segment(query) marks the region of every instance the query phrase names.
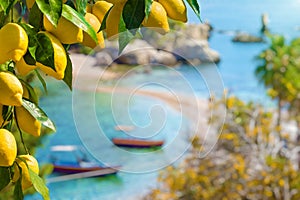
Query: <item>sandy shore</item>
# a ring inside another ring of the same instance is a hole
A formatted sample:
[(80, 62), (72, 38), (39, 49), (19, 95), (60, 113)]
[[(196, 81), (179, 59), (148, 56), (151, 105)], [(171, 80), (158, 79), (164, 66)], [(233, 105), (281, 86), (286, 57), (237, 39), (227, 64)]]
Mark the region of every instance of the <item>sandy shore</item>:
[(84, 56), (79, 54), (74, 55), (70, 55), (73, 62), (73, 71), (74, 83), (73, 87), (76, 89), (83, 90), (98, 92), (113, 93), (122, 93), (130, 95), (141, 95), (150, 97), (158, 99), (166, 103), (171, 107), (176, 110), (184, 116), (191, 121), (190, 128), (194, 132), (189, 134), (194, 135), (195, 133), (200, 136), (206, 136), (209, 130), (208, 120), (211, 115), (211, 112), (209, 108), (209, 103), (208, 99), (202, 99), (198, 97), (192, 95), (185, 95), (178, 93), (174, 94), (161, 92), (152, 90), (141, 90), (143, 89), (136, 90), (133, 88), (117, 87), (109, 86), (111, 87), (103, 86), (99, 85), (99, 80), (109, 80), (117, 78), (119, 75), (115, 73), (103, 69), (99, 67), (95, 67), (96, 61), (91, 57)]

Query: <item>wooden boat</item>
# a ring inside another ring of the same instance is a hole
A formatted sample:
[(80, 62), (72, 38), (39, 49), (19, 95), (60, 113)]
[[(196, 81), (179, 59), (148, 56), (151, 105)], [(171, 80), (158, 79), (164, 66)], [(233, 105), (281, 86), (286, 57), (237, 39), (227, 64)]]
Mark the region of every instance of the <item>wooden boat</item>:
[[(119, 171), (120, 167), (121, 166), (109, 167), (104, 166), (97, 162), (87, 159), (87, 156), (86, 156), (81, 148), (77, 146), (69, 145), (59, 145), (57, 146), (53, 146), (51, 149), (52, 152), (70, 152), (76, 157), (75, 162), (73, 158), (73, 161), (61, 160), (58, 159), (52, 155), (52, 157), (53, 171), (66, 174), (70, 174), (85, 173), (89, 176), (102, 176), (111, 174), (115, 174)], [(81, 154), (76, 153), (74, 152), (80, 151)], [(67, 158), (70, 159), (70, 155), (68, 155)], [(86, 172), (95, 172), (93, 173), (88, 173)], [(81, 155), (81, 157), (78, 156)]]
[(115, 145), (120, 146), (126, 147), (141, 148), (158, 147), (162, 146), (164, 143), (164, 141), (162, 140), (151, 140), (135, 139), (117, 138), (113, 138), (112, 141)]
[(105, 167), (100, 165), (96, 163), (88, 162), (82, 162), (78, 163), (72, 162), (55, 162), (53, 163), (54, 171), (57, 172), (67, 174), (72, 174), (88, 172), (94, 171), (98, 171), (100, 173), (96, 176), (101, 176), (110, 174), (114, 174), (118, 172), (119, 171), (117, 168)]

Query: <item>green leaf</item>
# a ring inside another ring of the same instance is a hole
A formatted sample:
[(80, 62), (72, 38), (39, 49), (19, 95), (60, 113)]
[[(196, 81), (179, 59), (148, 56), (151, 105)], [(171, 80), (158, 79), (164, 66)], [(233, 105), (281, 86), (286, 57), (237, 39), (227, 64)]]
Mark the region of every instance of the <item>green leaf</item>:
[(145, 0), (145, 16), (147, 19), (150, 13), (151, 9), (151, 8), (153, 1), (154, 0)]
[(67, 85), (70, 89), (71, 91), (72, 89), (72, 63), (70, 59), (69, 54), (67, 54), (67, 66), (64, 73), (64, 77), (63, 80)]
[[(21, 179), (22, 181), (21, 176), (17, 181), (15, 185), (14, 191), (14, 195), (13, 195), (15, 200), (23, 200), (24, 198), (23, 191), (22, 193), (22, 188)], [(20, 173), (21, 175), (21, 170)]]
[(90, 35), (93, 40), (97, 43), (98, 42), (97, 38), (96, 33), (92, 27), (85, 19), (83, 16), (71, 7), (65, 4), (63, 4), (62, 16), (64, 17), (78, 27)]
[(17, 0), (1, 0), (0, 3), (0, 11), (4, 11), (5, 15), (8, 15), (9, 14), (12, 7), (16, 4)]
[(10, 182), (10, 177), (9, 168), (7, 167), (0, 167), (0, 191), (6, 187)]
[(121, 54), (121, 53), (127, 45), (134, 37), (131, 32), (126, 29), (126, 26), (122, 16), (121, 17), (119, 25), (119, 33), (120, 31), (119, 38), (119, 54)]
[(36, 119), (42, 123), (42, 125), (43, 125), (48, 128), (55, 132), (56, 130), (54, 123), (51, 121), (43, 110), (35, 104), (27, 100), (23, 99), (23, 103), (22, 104), (25, 109), (30, 112), (31, 115)]
[(29, 24), (33, 26), (36, 31), (40, 30), (40, 29), (43, 25), (43, 14), (39, 9), (36, 3), (35, 3), (31, 9), (29, 13), (29, 18), (28, 20)]
[(107, 12), (104, 17), (102, 21), (101, 26), (99, 32), (106, 29), (106, 21), (108, 16), (110, 12), (113, 7), (113, 5)]
[(37, 105), (38, 105), (38, 96), (33, 88), (28, 82), (21, 79), (20, 80), (23, 85), (25, 85), (25, 86), (28, 91), (29, 95), (29, 99), (34, 103)]
[(41, 178), (34, 172), (29, 168), (28, 169), (28, 170), (32, 184), (33, 184), (33, 186), (37, 192), (41, 194), (44, 200), (50, 200), (49, 191), (49, 190), (45, 184), (45, 183), (42, 178)]
[(77, 11), (84, 16), (86, 12), (86, 9), (87, 1), (79, 0), (75, 0), (75, 4), (76, 8)]
[(145, 17), (145, 1), (137, 0), (128, 0), (124, 6), (122, 13), (123, 21), (124, 19), (126, 29), (128, 29), (134, 36), (136, 32), (138, 28), (139, 28)]
[(31, 56), (30, 52), (27, 50), (26, 54), (23, 56), (23, 58), (26, 64), (31, 65), (35, 65), (36, 63), (35, 59)]
[(37, 36), (37, 46), (35, 54), (36, 61), (46, 66), (51, 68), (55, 71), (56, 71), (55, 67), (54, 58), (54, 51), (50, 38), (43, 33), (38, 33)]
[(40, 10), (55, 27), (56, 27), (59, 19), (61, 17), (62, 11), (62, 0), (36, 0), (36, 4), (37, 4)]
[(36, 68), (35, 71), (38, 78), (41, 83), (46, 94), (48, 93), (47, 89), (47, 85), (45, 81), (41, 75), (40, 74), (38, 70)]
[(192, 9), (199, 19), (201, 22), (202, 20), (201, 21), (200, 11), (200, 7), (197, 1), (198, 0), (186, 0)]
[(28, 45), (28, 49), (24, 57), (27, 64), (29, 64), (33, 65), (37, 62), (35, 61), (36, 57), (35, 56), (36, 50), (38, 46), (37, 32), (34, 27), (25, 23), (19, 23), (26, 32), (28, 36), (29, 41)]

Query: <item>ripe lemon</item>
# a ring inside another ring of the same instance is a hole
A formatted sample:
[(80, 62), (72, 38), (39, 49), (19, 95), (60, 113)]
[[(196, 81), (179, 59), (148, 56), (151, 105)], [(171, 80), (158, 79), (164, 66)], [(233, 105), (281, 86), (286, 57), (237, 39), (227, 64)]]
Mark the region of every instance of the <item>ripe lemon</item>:
[(182, 1), (184, 0), (156, 0), (161, 4), (162, 4), (166, 11), (168, 16), (172, 19), (184, 22), (187, 22), (187, 10), (184, 2)]
[(9, 72), (0, 72), (0, 103), (4, 105), (17, 106), (21, 106), (22, 104), (22, 99), (23, 91), (21, 82), (20, 82), (16, 76)]
[(25, 62), (24, 58), (20, 58), (22, 59), (20, 60), (17, 62), (16, 62), (15, 66), (19, 75), (25, 76), (30, 72), (36, 68), (38, 68), (34, 65), (29, 65)]
[(109, 13), (107, 17), (106, 24), (106, 31), (108, 40), (111, 40), (117, 37), (119, 33), (119, 22), (121, 17), (122, 11), (124, 5), (122, 4), (115, 4)]
[(150, 13), (147, 20), (146, 18), (145, 18), (142, 24), (147, 27), (148, 27), (162, 34), (169, 32), (169, 26), (167, 17), (167, 13), (163, 6), (159, 3), (155, 1), (152, 4)]
[(99, 45), (102, 49), (103, 48), (105, 47), (104, 43), (104, 39), (102, 31), (98, 33), (97, 32), (100, 28), (101, 24), (95, 15), (94, 15), (90, 13), (86, 13), (85, 18), (88, 23), (92, 26), (96, 33), (98, 41), (98, 43), (96, 43), (85, 31), (84, 34), (83, 40), (82, 44), (91, 48), (94, 48)]
[(98, 19), (100, 22), (101, 24), (102, 22), (104, 18), (104, 17), (110, 8), (111, 8), (112, 4), (105, 1), (98, 1), (93, 5), (91, 13), (95, 15)]
[(60, 18), (58, 22), (56, 29), (47, 18), (48, 17), (44, 16), (43, 21), (45, 30), (51, 33), (60, 40), (61, 43), (67, 44), (71, 44), (78, 43), (82, 42), (83, 38), (83, 31), (71, 22), (66, 19), (63, 17)]
[(26, 53), (28, 45), (28, 37), (24, 29), (19, 25), (15, 23), (9, 23), (5, 25), (0, 29), (0, 59), (0, 64), (4, 63), (9, 60), (18, 61), (22, 58), (25, 53)]
[(16, 158), (17, 154), (17, 146), (15, 138), (11, 132), (5, 129), (0, 129), (0, 166), (2, 167), (6, 167), (11, 166), (14, 162)]
[(38, 62), (36, 64), (43, 72), (57, 79), (58, 80), (62, 80), (64, 77), (64, 73), (67, 65), (67, 61), (66, 52), (64, 48), (58, 39), (51, 34), (47, 32), (40, 32), (37, 34), (43, 34), (47, 36), (50, 40), (52, 44), (54, 51), (54, 63), (56, 72), (55, 70), (50, 67), (44, 65)]
[[(25, 190), (32, 186), (32, 182), (31, 181), (29, 172), (27, 167), (23, 160), (26, 161), (26, 162), (28, 166), (34, 173), (39, 174), (39, 166), (37, 161), (33, 156), (29, 155), (21, 155), (16, 158), (16, 161), (21, 168), (22, 170), (22, 182), (21, 180), (22, 186), (22, 190)], [(15, 182), (20, 178), (20, 171), (18, 166), (16, 164), (14, 167), (14, 175), (12, 181)]]
[(15, 107), (16, 111), (16, 113), (17, 121), (21, 129), (27, 133), (32, 135), (36, 137), (40, 136), (41, 130), (41, 123), (37, 120), (22, 106), (23, 107)]

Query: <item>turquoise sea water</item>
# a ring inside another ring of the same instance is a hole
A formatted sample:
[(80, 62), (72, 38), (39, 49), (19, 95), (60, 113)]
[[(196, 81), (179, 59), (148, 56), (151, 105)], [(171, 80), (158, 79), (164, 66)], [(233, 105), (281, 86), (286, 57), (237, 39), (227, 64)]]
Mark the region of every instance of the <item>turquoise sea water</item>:
[[(266, 44), (247, 44), (231, 43), (232, 34), (219, 34), (218, 30), (232, 31), (240, 30), (259, 35), (260, 23), (260, 17), (262, 13), (268, 13), (270, 20), (269, 28), (271, 32), (283, 34), (289, 39), (300, 35), (297, 29), (300, 25), (300, 0), (295, 0), (215, 0), (202, 0), (201, 2), (202, 19), (210, 22), (216, 31), (212, 32), (209, 45), (221, 54), (221, 62), (217, 65), (225, 87), (233, 94), (245, 100), (254, 100), (269, 105), (273, 103), (266, 97), (264, 88), (259, 85), (254, 75), (254, 70), (258, 63), (254, 58), (262, 49), (266, 48)], [(135, 163), (125, 161), (118, 157), (118, 152), (108, 150), (100, 145), (102, 141), (100, 135), (89, 128), (94, 126), (87, 112), (93, 106), (98, 125), (102, 128), (105, 137), (109, 138), (123, 134), (112, 129), (119, 122), (127, 123), (128, 116), (116, 116), (112, 113), (111, 94), (99, 93), (94, 97), (95, 105), (85, 102), (85, 97), (89, 97), (90, 93), (80, 92), (76, 93), (82, 98), (82, 102), (78, 104), (82, 111), (79, 115), (86, 126), (82, 126), (79, 135), (74, 120), (72, 106), (72, 95), (65, 85), (52, 81), (49, 85), (49, 98), (42, 98), (40, 104), (41, 106), (55, 122), (57, 127), (57, 133), (45, 137), (44, 146), (37, 151), (37, 157), (40, 162), (49, 162), (49, 147), (55, 145), (81, 144), (81, 139), (87, 141), (100, 152), (112, 158), (109, 162), (124, 164), (130, 168), (138, 166), (145, 169), (153, 165), (152, 169), (159, 168), (165, 164), (160, 160), (166, 160), (172, 156), (168, 150), (163, 151), (150, 150), (150, 153), (156, 154), (160, 159), (136, 160)], [(81, 179), (48, 184), (52, 200), (91, 199), (111, 200), (120, 199), (138, 199), (152, 187), (156, 185), (157, 172), (134, 173), (122, 172), (116, 175), (100, 178)], [(183, 132), (188, 130), (187, 122), (180, 114), (163, 102), (149, 97), (136, 95), (129, 102), (126, 96), (120, 94), (114, 98), (118, 99), (115, 109), (122, 111), (123, 104), (129, 107), (128, 113), (132, 116), (136, 126), (145, 127), (153, 120), (158, 123), (153, 125), (159, 126), (158, 122), (164, 121), (163, 128), (156, 131), (154, 138), (165, 139), (170, 143), (175, 139), (174, 135), (181, 127)], [(164, 83), (172, 83), (177, 92), (187, 92), (187, 85), (183, 86), (177, 77), (185, 77), (196, 95), (207, 98), (209, 93), (202, 77), (195, 69), (186, 66), (182, 66), (171, 73), (167, 69), (157, 68), (150, 74), (138, 74), (124, 80), (123, 84), (131, 85), (140, 85), (148, 81)], [(191, 22), (198, 22), (193, 13), (189, 12)], [(182, 150), (186, 145), (184, 141), (178, 144), (178, 149)], [(26, 199), (42, 199), (37, 195), (26, 197)], [(150, 84), (145, 87), (150, 90), (158, 87)], [(210, 66), (201, 66), (197, 69), (204, 70)], [(142, 132), (144, 137), (150, 137), (147, 132)], [(87, 137), (82, 135), (85, 128)], [(145, 150), (136, 153), (146, 154)], [(176, 156), (181, 154), (173, 150)], [(140, 134), (137, 129), (133, 134)], [(165, 109), (160, 110), (161, 106)]]

